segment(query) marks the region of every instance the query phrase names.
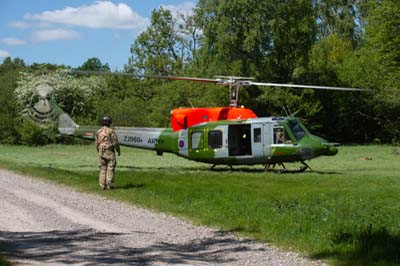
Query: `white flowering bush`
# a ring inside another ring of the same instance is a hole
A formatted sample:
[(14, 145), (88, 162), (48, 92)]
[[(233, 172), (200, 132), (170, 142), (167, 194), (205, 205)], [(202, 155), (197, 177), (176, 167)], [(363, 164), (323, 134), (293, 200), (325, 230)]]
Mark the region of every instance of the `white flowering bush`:
[(20, 143), (28, 145), (42, 145), (57, 142), (57, 125), (58, 111), (51, 102), (55, 103), (63, 110), (76, 119), (81, 119), (88, 121), (95, 119), (95, 111), (94, 104), (97, 93), (105, 87), (107, 87), (103, 77), (95, 76), (82, 76), (78, 77), (71, 74), (69, 70), (62, 69), (42, 74), (38, 74), (30, 72), (21, 73), (17, 88), (13, 91), (17, 104), (19, 112), (24, 119), (18, 128)]
[(51, 100), (61, 107), (65, 111), (74, 117), (89, 117), (93, 116), (93, 96), (100, 90), (107, 86), (103, 77), (95, 76), (85, 76), (77, 77), (71, 74), (70, 70), (61, 69), (44, 74), (22, 73), (15, 91), (15, 96), (20, 110), (22, 114), (27, 114), (41, 101)]

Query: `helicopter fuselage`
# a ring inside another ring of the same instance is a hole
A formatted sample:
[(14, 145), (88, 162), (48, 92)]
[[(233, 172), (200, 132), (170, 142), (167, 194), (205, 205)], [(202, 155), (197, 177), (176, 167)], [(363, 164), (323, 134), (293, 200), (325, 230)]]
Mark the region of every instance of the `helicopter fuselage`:
[[(239, 165), (270, 164), (299, 161), (303, 162), (322, 155), (335, 155), (338, 151), (336, 147), (325, 140), (310, 133), (296, 118), (288, 117), (267, 117), (259, 118), (229, 120), (223, 120), (212, 122), (205, 122), (183, 129), (175, 131), (171, 128), (147, 128), (125, 127), (114, 127), (121, 145), (153, 150), (159, 155), (165, 152), (172, 153), (190, 160), (213, 164)], [(71, 131), (72, 135), (92, 140), (98, 127), (78, 127)]]

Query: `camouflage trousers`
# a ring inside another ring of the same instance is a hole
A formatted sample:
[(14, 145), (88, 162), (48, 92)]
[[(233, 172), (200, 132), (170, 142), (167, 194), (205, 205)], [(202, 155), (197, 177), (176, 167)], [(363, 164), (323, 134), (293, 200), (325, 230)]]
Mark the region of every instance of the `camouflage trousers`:
[(115, 173), (116, 161), (115, 152), (108, 150), (107, 150), (102, 153), (99, 153), (98, 158), (99, 166), (100, 170), (99, 177), (99, 184), (102, 189), (106, 189), (106, 188), (110, 189), (114, 188), (114, 181)]

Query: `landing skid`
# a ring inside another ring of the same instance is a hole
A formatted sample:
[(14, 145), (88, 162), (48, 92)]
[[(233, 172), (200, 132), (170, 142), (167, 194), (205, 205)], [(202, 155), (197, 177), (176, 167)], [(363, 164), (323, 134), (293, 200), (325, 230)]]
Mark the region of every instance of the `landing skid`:
[(300, 162), (304, 165), (301, 167), (300, 168), (302, 171), (303, 172), (308, 169), (312, 170), (310, 166), (303, 161)]
[[(297, 170), (291, 170), (287, 169), (283, 162), (273, 163), (266, 163), (264, 166), (264, 170), (265, 172), (286, 173), (299, 173), (303, 172), (308, 169), (312, 170), (310, 166), (306, 163), (303, 161), (301, 161), (302, 166)], [(208, 169), (211, 171), (225, 171), (227, 170), (234, 171), (234, 169), (232, 165), (228, 164), (214, 164)], [(217, 166), (224, 166), (226, 167), (222, 168), (217, 169)]]
[[(265, 166), (264, 171), (267, 172), (287, 173), (299, 173), (303, 172), (308, 169), (312, 170), (311, 169), (311, 167), (303, 161), (301, 161), (302, 166), (297, 170), (288, 170), (283, 163), (266, 163)], [(281, 168), (276, 168), (274, 167), (278, 166)]]
[[(275, 172), (282, 173), (287, 172), (287, 170), (284, 164), (282, 163), (269, 163), (265, 164), (264, 172), (265, 171), (266, 172)], [(274, 168), (278, 165), (280, 168), (278, 169)]]
[[(218, 165), (220, 164), (214, 164), (210, 167), (210, 171), (215, 171), (218, 170), (214, 168)], [(233, 171), (233, 169), (232, 165), (228, 165), (230, 164), (226, 165), (229, 166), (231, 171)]]

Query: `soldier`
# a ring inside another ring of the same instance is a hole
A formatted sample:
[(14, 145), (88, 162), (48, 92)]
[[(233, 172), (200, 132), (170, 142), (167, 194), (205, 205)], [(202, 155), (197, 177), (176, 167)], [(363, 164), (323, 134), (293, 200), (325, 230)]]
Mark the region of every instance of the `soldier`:
[(275, 144), (280, 144), (284, 143), (284, 136), (282, 128), (276, 128), (274, 129), (275, 133)]
[(98, 154), (98, 158), (100, 170), (99, 177), (99, 184), (102, 189), (114, 189), (114, 177), (115, 173), (116, 159), (115, 152), (117, 152), (120, 157), (120, 149), (115, 131), (111, 127), (112, 121), (109, 116), (102, 117), (102, 127), (96, 133), (96, 146)]

